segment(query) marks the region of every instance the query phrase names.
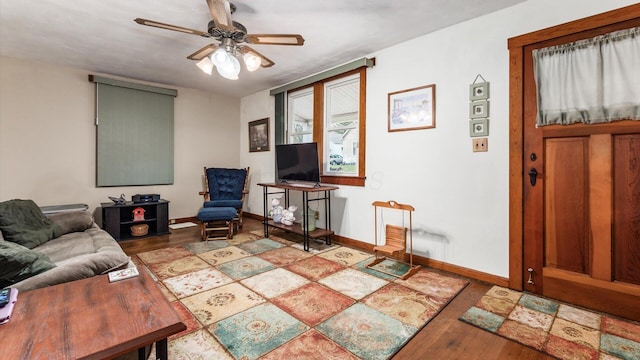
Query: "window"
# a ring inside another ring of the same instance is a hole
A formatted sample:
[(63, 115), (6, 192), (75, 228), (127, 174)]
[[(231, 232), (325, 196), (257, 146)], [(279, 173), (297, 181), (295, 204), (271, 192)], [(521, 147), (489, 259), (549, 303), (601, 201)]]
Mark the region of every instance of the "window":
[(329, 82), (324, 85), (325, 91), (325, 98), (324, 141), (324, 154), (329, 156), (329, 161), (325, 161), (323, 172), (327, 175), (333, 175), (356, 176), (358, 168), (358, 155), (353, 153), (353, 148), (357, 149), (359, 141), (359, 82), (359, 73)]
[(288, 92), (287, 97), (287, 143), (317, 142), (322, 171), (321, 178), (322, 183), (364, 186), (365, 174), (364, 134), (365, 124), (364, 102), (366, 89), (366, 67), (360, 67), (347, 72), (311, 83), (304, 87)]
[(536, 85), (538, 110), (536, 126), (560, 124), (566, 125), (576, 123), (595, 124), (628, 119), (640, 121), (640, 86), (637, 80), (640, 75), (638, 60), (640, 56), (640, 28), (636, 27), (617, 31), (574, 42), (533, 50), (534, 72)]
[(96, 186), (120, 186), (174, 184), (174, 97), (178, 95), (176, 90), (161, 88), (90, 75), (88, 80), (96, 83), (96, 127), (97, 131), (96, 146)]
[(313, 142), (313, 87), (290, 93), (288, 97), (288, 127), (288, 143), (300, 143)]

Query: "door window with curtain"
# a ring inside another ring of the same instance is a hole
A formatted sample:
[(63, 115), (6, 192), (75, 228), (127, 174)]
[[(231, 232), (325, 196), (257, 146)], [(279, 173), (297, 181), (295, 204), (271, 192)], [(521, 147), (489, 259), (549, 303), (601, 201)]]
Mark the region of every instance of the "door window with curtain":
[(533, 50), (534, 72), (537, 91), (538, 114), (536, 122), (537, 126), (580, 123), (590, 124), (603, 123), (619, 120), (640, 120), (640, 28), (636, 27), (606, 34), (592, 38), (561, 45)]

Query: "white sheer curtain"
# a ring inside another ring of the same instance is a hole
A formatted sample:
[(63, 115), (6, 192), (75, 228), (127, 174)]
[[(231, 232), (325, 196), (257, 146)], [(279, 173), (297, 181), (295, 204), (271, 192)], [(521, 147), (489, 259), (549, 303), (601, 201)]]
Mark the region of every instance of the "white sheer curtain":
[(538, 107), (537, 126), (560, 124), (584, 123), (589, 124), (601, 123), (625, 119), (640, 120), (640, 26), (610, 33), (581, 41), (534, 50), (533, 55)]

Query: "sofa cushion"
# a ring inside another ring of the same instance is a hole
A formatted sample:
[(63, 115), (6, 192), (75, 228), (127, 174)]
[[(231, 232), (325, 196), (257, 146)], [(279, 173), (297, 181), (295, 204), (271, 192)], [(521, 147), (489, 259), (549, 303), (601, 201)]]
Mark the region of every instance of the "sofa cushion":
[(31, 249), (56, 237), (59, 235), (60, 229), (57, 225), (46, 217), (32, 200), (25, 200), (16, 199), (0, 202), (0, 231), (2, 231), (4, 239), (22, 245), (27, 248)]
[(0, 262), (2, 265), (0, 268), (0, 288), (8, 287), (18, 282), (57, 267), (46, 255), (12, 242), (4, 241), (0, 241)]
[(67, 259), (82, 255), (95, 253), (96, 251), (92, 237), (83, 231), (66, 234), (51, 240), (33, 249), (48, 256), (55, 264)]
[(94, 217), (87, 211), (72, 211), (68, 212), (64, 212), (52, 214), (47, 217), (60, 228), (59, 229), (58, 236), (70, 233), (84, 231), (94, 226)]
[(91, 269), (92, 275), (97, 275), (126, 266), (130, 259), (123, 251), (117, 242), (105, 231), (97, 227), (88, 229), (82, 232), (77, 232), (66, 234), (58, 238), (52, 240), (36, 248), (36, 250), (46, 255), (59, 266), (78, 260), (86, 263), (87, 269)]
[(35, 250), (48, 256), (58, 266), (51, 270), (20, 282), (17, 286), (21, 291), (44, 287), (104, 274), (110, 271), (130, 266), (130, 259), (123, 251), (117, 242), (105, 231), (97, 227), (93, 227), (81, 232), (69, 233), (39, 246)]

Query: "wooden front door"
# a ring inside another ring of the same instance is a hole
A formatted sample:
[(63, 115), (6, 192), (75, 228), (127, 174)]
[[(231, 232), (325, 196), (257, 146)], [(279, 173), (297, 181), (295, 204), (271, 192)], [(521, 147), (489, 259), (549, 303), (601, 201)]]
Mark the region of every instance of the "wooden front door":
[(594, 309), (640, 321), (640, 121), (620, 121), (607, 124), (589, 125), (582, 124), (535, 127), (536, 100), (531, 51), (538, 48), (565, 43), (628, 27), (628, 22), (552, 39), (525, 46), (523, 53), (523, 157), (522, 161), (523, 231), (523, 249), (522, 277), (524, 290)]

